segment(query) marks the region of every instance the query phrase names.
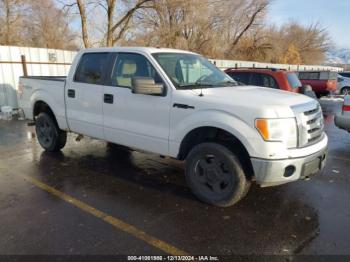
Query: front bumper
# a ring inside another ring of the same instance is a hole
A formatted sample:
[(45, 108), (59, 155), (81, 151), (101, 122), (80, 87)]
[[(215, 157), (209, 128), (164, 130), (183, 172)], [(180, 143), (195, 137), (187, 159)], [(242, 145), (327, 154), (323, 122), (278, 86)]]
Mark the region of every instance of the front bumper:
[(350, 132), (350, 117), (348, 116), (340, 115), (336, 115), (335, 118), (335, 124), (338, 128), (346, 130)]
[(310, 177), (316, 174), (324, 168), (326, 162), (327, 150), (327, 146), (321, 150), (314, 154), (304, 157), (298, 158), (294, 158), (279, 160), (270, 160), (253, 158), (251, 159), (255, 175), (255, 179), (258, 184), (263, 187), (274, 186), (283, 184), (295, 181), (301, 179), (305, 179)]

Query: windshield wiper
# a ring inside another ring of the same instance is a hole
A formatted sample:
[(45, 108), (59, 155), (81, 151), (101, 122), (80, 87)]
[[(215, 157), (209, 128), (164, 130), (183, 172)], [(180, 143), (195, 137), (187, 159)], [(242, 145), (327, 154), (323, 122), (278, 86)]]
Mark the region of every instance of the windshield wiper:
[(234, 86), (238, 86), (239, 84), (240, 83), (236, 82), (228, 80), (229, 81), (225, 81), (218, 84), (219, 85), (223, 85)]
[(198, 87), (196, 88), (207, 87), (212, 87), (216, 85), (204, 83), (193, 83), (191, 84), (180, 84), (177, 86), (181, 89), (191, 88), (195, 88)]

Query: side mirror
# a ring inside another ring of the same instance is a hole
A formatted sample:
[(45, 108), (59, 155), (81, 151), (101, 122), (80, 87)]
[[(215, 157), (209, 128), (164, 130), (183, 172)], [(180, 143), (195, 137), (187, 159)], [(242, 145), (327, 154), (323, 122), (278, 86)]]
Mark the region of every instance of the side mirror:
[(149, 77), (136, 77), (132, 78), (132, 85), (131, 87), (132, 93), (136, 94), (153, 95), (162, 95), (164, 90), (164, 86), (161, 84), (156, 84), (153, 78)]

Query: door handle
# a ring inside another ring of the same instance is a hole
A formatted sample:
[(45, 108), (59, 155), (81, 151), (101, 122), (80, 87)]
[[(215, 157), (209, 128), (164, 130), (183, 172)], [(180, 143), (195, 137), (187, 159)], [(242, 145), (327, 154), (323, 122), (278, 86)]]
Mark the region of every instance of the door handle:
[(104, 103), (113, 104), (114, 98), (112, 94), (104, 94)]
[(73, 98), (75, 98), (75, 90), (71, 89), (68, 89), (68, 97)]

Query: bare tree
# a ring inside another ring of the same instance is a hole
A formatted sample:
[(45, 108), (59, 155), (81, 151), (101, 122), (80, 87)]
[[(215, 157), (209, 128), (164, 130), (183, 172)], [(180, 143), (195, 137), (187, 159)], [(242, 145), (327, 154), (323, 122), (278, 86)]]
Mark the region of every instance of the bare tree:
[(24, 26), (23, 20), (23, 16), (20, 14), (23, 14), (23, 10), (25, 7), (25, 1), (21, 0), (0, 0), (0, 44), (7, 45), (14, 45), (22, 43), (21, 31), (21, 27)]
[(260, 27), (260, 28), (252, 33), (242, 37), (237, 44), (235, 48), (234, 58), (240, 60), (262, 61), (266, 61), (271, 53), (273, 47), (268, 36), (265, 32), (264, 28)]
[(270, 0), (247, 0), (227, 1), (223, 1), (219, 0), (215, 2), (216, 4), (216, 10), (218, 11), (217, 20), (217, 24), (221, 33), (222, 39), (225, 43), (228, 43), (228, 45), (225, 52), (225, 56), (228, 57), (235, 55), (236, 48), (240, 40), (250, 34), (254, 35), (256, 31), (260, 30), (264, 20), (267, 9), (270, 3)]
[(128, 30), (129, 24), (134, 14), (139, 10), (143, 8), (148, 8), (147, 3), (154, 1), (152, 0), (145, 0), (125, 1), (124, 4), (125, 12), (121, 14), (117, 14), (117, 0), (112, 0), (98, 1), (96, 2), (92, 1), (76, 0), (76, 2), (71, 4), (65, 4), (64, 7), (72, 7), (76, 5), (78, 6), (80, 17), (82, 30), (82, 34), (84, 45), (86, 48), (91, 46), (91, 42), (89, 38), (88, 29), (89, 26), (87, 14), (87, 5), (91, 5), (93, 9), (94, 8), (99, 8), (107, 14), (107, 18), (105, 30), (105, 37), (104, 41), (106, 46), (112, 46), (116, 44), (120, 39), (122, 39), (127, 30)]
[(190, 1), (182, 0), (154, 0), (152, 8), (144, 9), (137, 12), (133, 22), (134, 24), (133, 37), (124, 42), (128, 44), (137, 45), (145, 45), (169, 47), (186, 49), (201, 53), (211, 57), (231, 58), (237, 55), (235, 51), (240, 40), (244, 37), (255, 32), (265, 15), (266, 8), (267, 8), (270, 0), (237, 0), (233, 1), (215, 0), (194, 0)]
[(69, 26), (70, 21), (66, 19), (66, 14), (57, 8), (52, 0), (0, 0), (0, 44), (7, 45), (22, 45), (38, 47), (69, 49), (76, 49), (75, 40), (75, 36), (72, 32)]
[(30, 8), (27, 12), (27, 33), (28, 43), (33, 46), (62, 49), (76, 49), (75, 39), (76, 35), (70, 30), (69, 23), (70, 22), (67, 18), (66, 14), (62, 10), (58, 9), (52, 0), (36, 0), (34, 1), (30, 1)]
[[(269, 61), (280, 63), (286, 62), (287, 58), (293, 54), (294, 57), (300, 57), (299, 62), (307, 64), (322, 63), (326, 52), (331, 45), (331, 41), (328, 32), (318, 23), (311, 24), (306, 27), (295, 22), (291, 22), (279, 27), (281, 28), (272, 27), (267, 34), (269, 35), (270, 41), (273, 46)], [(295, 58), (294, 60), (299, 60)]]
[(263, 12), (266, 8), (268, 4), (267, 2), (263, 1), (264, 2), (260, 2), (257, 6), (254, 6), (254, 8), (253, 12), (249, 15), (247, 17), (247, 23), (243, 28), (238, 34), (233, 41), (231, 45), (233, 49), (236, 45), (237, 45), (239, 41), (246, 32), (251, 28), (259, 14)]
[(208, 50), (210, 42), (214, 37), (213, 31), (214, 17), (211, 13), (211, 8), (208, 1), (198, 0), (189, 1), (179, 0), (154, 0), (152, 8), (144, 9), (138, 12), (134, 20), (134, 24), (135, 28), (133, 37), (129, 43), (138, 43), (144, 45), (148, 45), (187, 49), (195, 51), (203, 51)]
[(83, 1), (84, 0), (76, 0), (77, 2), (78, 7), (80, 15), (81, 20), (82, 36), (85, 48), (89, 48), (90, 46), (90, 44), (87, 29), (87, 18), (85, 5)]
[[(251, 60), (281, 63), (322, 63), (325, 57), (325, 53), (332, 43), (327, 32), (318, 22), (305, 27), (293, 21), (279, 26), (266, 26), (266, 11), (272, 0), (237, 0), (233, 1), (221, 0), (76, 0), (35, 0), (0, 0), (0, 44), (27, 45), (52, 48), (75, 49), (77, 36), (70, 28), (71, 17), (78, 15), (81, 25), (82, 42), (85, 47), (98, 46), (131, 45), (155, 46), (185, 49), (197, 52), (212, 58)], [(61, 3), (62, 11), (56, 4)]]

